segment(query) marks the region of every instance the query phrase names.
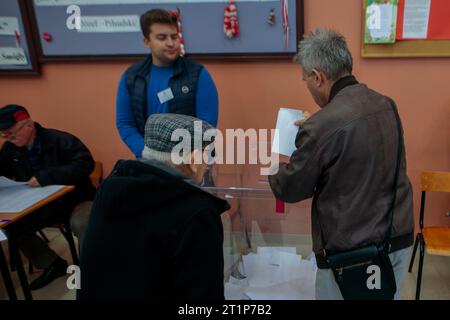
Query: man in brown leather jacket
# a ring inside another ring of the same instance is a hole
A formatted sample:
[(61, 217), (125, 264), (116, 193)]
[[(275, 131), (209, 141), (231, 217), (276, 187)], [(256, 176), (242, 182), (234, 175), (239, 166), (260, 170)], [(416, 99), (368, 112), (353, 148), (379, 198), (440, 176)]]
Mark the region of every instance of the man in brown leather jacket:
[[(301, 125), (295, 141), (297, 149), (291, 156), (289, 163), (281, 164), (277, 173), (269, 177), (271, 187), (276, 197), (287, 202), (296, 202), (313, 197), (312, 214), (311, 212), (313, 247), (319, 269), (316, 278), (316, 298), (321, 299), (343, 299), (324, 256), (325, 250), (337, 252), (359, 248), (371, 244), (378, 244), (383, 241), (388, 229), (388, 210), (393, 200), (394, 180), (397, 156), (398, 132), (393, 100), (376, 92), (361, 84), (352, 75), (352, 58), (344, 38), (333, 30), (318, 29), (300, 43), (296, 61), (302, 66), (303, 78), (312, 96), (321, 109)], [(406, 161), (404, 151), (400, 166), (394, 215), (392, 245), (390, 253), (397, 284), (396, 299), (399, 297), (413, 239), (414, 226), (411, 184), (406, 173)]]

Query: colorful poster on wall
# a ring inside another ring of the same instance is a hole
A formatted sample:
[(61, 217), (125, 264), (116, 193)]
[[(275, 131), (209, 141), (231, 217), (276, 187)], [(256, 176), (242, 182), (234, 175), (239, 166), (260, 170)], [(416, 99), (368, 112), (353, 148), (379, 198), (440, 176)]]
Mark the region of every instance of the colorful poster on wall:
[(397, 40), (410, 40), (414, 39), (433, 40), (450, 40), (450, 0), (399, 0), (398, 11), (399, 9), (398, 17), (397, 34), (396, 36)]
[(396, 39), (397, 21), (398, 0), (366, 0), (365, 23), (365, 28), (364, 43), (368, 44), (387, 43), (394, 43)]

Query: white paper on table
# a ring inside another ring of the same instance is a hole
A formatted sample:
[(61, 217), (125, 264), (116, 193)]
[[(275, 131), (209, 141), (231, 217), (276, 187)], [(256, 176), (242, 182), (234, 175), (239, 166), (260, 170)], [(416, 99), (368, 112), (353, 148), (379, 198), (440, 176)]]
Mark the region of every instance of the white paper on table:
[(0, 65), (24, 65), (28, 64), (26, 55), (23, 49), (19, 47), (0, 47)]
[(19, 182), (6, 178), (8, 177), (0, 176), (0, 188), (8, 187), (12, 187), (16, 186), (25, 185), (28, 183), (26, 182)]
[(18, 35), (20, 35), (19, 20), (15, 17), (10, 17), (0, 16), (0, 35), (13, 35), (17, 32)]
[(370, 34), (373, 39), (385, 38), (389, 38), (393, 31), (393, 27), (392, 23), (397, 13), (396, 7), (392, 4), (376, 4), (374, 3), (367, 9), (370, 10), (372, 6), (378, 7), (380, 15), (380, 21), (379, 28), (369, 28)]
[(405, 0), (404, 18), (403, 33), (403, 38), (408, 39), (423, 39), (427, 38), (428, 31), (428, 27), (430, 12), (431, 0)]
[(275, 135), (272, 144), (272, 152), (284, 155), (291, 156), (296, 149), (295, 144), (295, 139), (298, 132), (298, 127), (294, 123), (298, 120), (303, 119), (303, 111), (295, 109), (284, 108), (280, 108), (277, 119)]
[[(18, 183), (18, 184), (11, 186), (6, 186), (0, 187), (0, 212), (5, 213), (18, 213), (32, 206), (38, 202), (53, 194), (64, 187), (63, 185), (53, 185), (49, 186), (32, 188), (26, 184), (22, 184)], [(4, 179), (2, 179), (2, 183), (6, 183)], [(6, 181), (7, 184), (11, 182)]]
[(119, 16), (81, 16), (81, 28), (76, 31), (83, 33), (107, 33), (130, 32), (141, 32), (140, 27), (139, 16), (135, 15), (121, 15)]

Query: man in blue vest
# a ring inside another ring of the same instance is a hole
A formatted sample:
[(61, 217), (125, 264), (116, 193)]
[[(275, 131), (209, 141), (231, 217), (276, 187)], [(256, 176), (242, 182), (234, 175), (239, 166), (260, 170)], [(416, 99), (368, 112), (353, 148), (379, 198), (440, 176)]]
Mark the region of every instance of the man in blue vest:
[(178, 31), (177, 17), (169, 12), (161, 9), (153, 9), (143, 14), (140, 19), (141, 27), (144, 37), (144, 44), (151, 50), (151, 54), (145, 59), (129, 67), (122, 76), (119, 84), (116, 108), (116, 123), (120, 136), (137, 158), (140, 158), (144, 147), (144, 127), (148, 116), (157, 113), (177, 113), (196, 117), (216, 126), (218, 118), (218, 96), (216, 87), (210, 75), (204, 66), (180, 56), (180, 41)]

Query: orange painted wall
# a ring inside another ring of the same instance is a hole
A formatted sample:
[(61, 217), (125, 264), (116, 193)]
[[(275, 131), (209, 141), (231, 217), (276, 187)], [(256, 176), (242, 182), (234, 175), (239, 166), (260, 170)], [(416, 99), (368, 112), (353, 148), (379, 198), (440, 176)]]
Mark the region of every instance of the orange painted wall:
[[(360, 57), (361, 21), (361, 0), (305, 0), (305, 30), (308, 32), (317, 27), (324, 26), (336, 29), (345, 35), (354, 56), (354, 73), (360, 81), (381, 92), (394, 98), (398, 104), (404, 127), (408, 161), (408, 172), (415, 190), (415, 206), (417, 210), (419, 201), (418, 182), (419, 172), (424, 169), (450, 171), (450, 59), (364, 59)], [(95, 158), (103, 161), (107, 173), (118, 158), (131, 158), (130, 153), (120, 139), (115, 127), (115, 97), (118, 80), (129, 63), (119, 62), (98, 63), (50, 63), (42, 66), (42, 77), (0, 77), (0, 104), (17, 103), (28, 107), (34, 118), (46, 126), (72, 132), (83, 140), (91, 150)], [(220, 96), (220, 128), (270, 128), (274, 126), (278, 108), (284, 106), (297, 106), (313, 112), (318, 110), (301, 79), (300, 67), (288, 61), (267, 61), (263, 62), (205, 62), (217, 85)], [(433, 195), (430, 199), (430, 223), (450, 224), (450, 219), (443, 216), (444, 212), (450, 211), (450, 198), (445, 195)]]

